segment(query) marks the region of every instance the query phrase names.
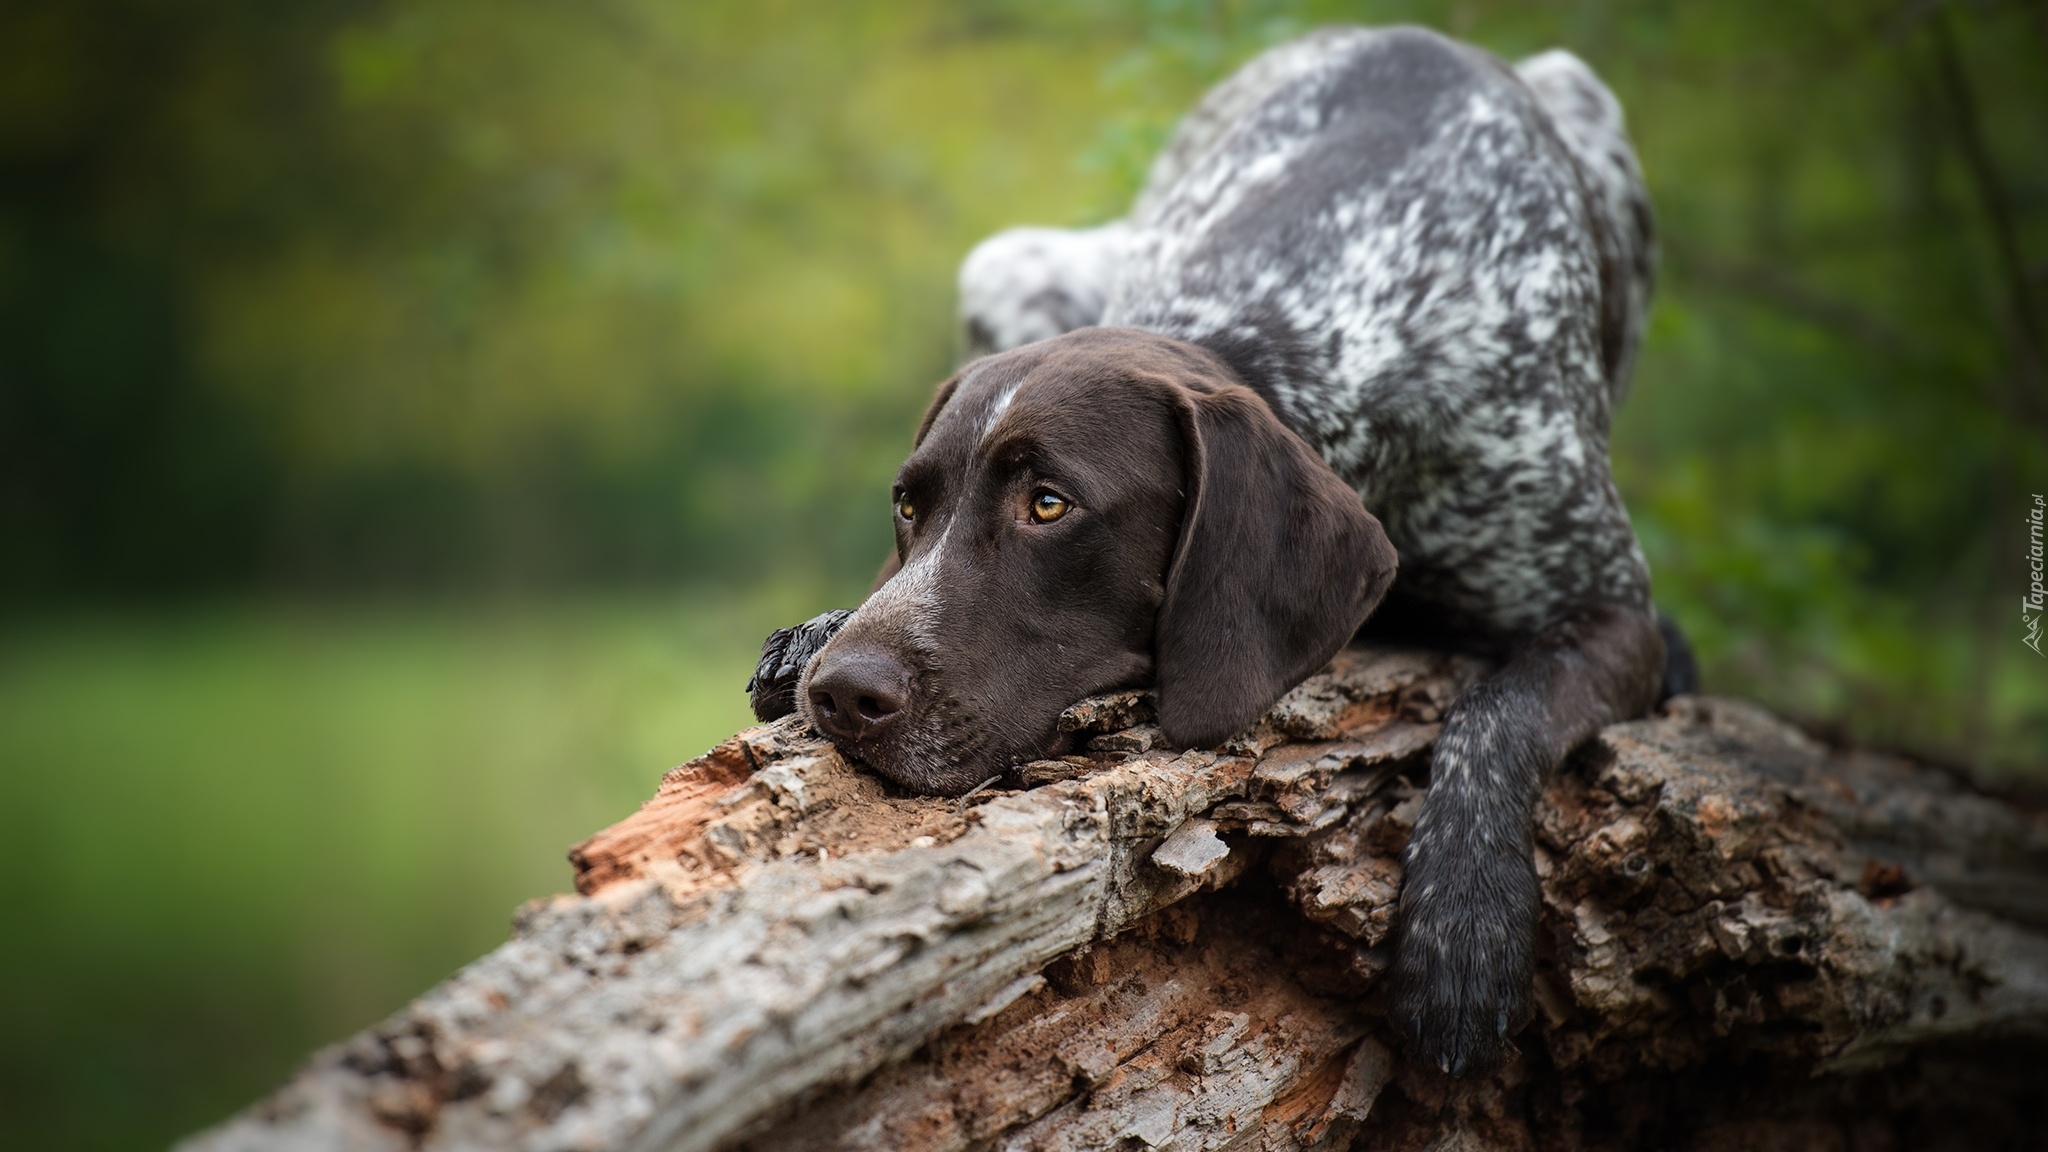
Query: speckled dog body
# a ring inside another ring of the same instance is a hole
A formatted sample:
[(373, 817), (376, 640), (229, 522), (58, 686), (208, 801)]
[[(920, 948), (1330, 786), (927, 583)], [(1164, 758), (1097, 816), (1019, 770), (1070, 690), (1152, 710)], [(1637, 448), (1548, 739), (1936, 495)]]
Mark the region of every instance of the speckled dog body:
[(1507, 1038), (1527, 1014), (1538, 900), (1532, 857), (1532, 806), (1543, 776), (1604, 724), (1642, 714), (1657, 700), (1667, 653), (1649, 599), (1648, 571), (1611, 476), (1607, 442), (1612, 409), (1625, 392), (1647, 309), (1655, 258), (1650, 211), (1616, 100), (1576, 57), (1552, 51), (1510, 69), (1487, 54), (1419, 29), (1329, 29), (1264, 54), (1218, 88), (1182, 124), (1127, 221), (1084, 233), (1004, 233), (984, 243), (962, 269), (963, 318), (986, 351), (1005, 348), (1004, 335), (1062, 328), (1052, 315), (1164, 334), (1214, 351), (1363, 498), (1399, 551), (1399, 575), (1378, 620), (1403, 615), (1429, 635), (1477, 640), (1507, 659), (1452, 709), (1431, 763), (1431, 787), (1407, 854), (1391, 1008), (1425, 1060), (1453, 1073), (1491, 1066), (1513, 1050)]
[(1611, 477), (1606, 445), (1612, 408), (1625, 390), (1647, 303), (1654, 255), (1646, 200), (1613, 98), (1575, 57), (1552, 51), (1510, 72), (1491, 56), (1418, 29), (1330, 29), (1266, 53), (1208, 96), (1163, 153), (1129, 221), (1085, 232), (1016, 231), (984, 243), (962, 268), (963, 317), (984, 351), (1087, 323), (1140, 327), (1218, 349), (1362, 497), (1401, 552), (1400, 594), (1443, 610), (1446, 624), (1503, 641), (1529, 636), (1568, 605), (1593, 600), (1648, 608), (1648, 572)]

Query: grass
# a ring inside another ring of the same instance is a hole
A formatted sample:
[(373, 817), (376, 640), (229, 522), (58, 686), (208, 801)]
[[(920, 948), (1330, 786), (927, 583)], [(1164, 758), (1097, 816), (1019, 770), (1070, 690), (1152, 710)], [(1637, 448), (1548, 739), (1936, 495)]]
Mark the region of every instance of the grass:
[(567, 846), (634, 809), (664, 771), (750, 721), (740, 688), (766, 629), (851, 598), (785, 588), (748, 595), (715, 593), (567, 602), (374, 606), (231, 605), (139, 616), (96, 615), (15, 625), (0, 636), (0, 849), (8, 930), (0, 1008), (0, 1144), (26, 1148), (152, 1148), (225, 1115), (281, 1080), (308, 1051), (376, 1020), (505, 937), (509, 914), (521, 900), (568, 888)]

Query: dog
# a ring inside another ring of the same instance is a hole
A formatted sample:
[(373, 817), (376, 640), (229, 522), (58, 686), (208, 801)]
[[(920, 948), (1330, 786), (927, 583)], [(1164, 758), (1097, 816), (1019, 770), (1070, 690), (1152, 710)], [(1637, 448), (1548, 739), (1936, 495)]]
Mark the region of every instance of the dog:
[(1500, 662), (1448, 711), (1407, 855), (1389, 1000), (1391, 1017), (1420, 1058), (1454, 1076), (1498, 1066), (1528, 1015), (1539, 895), (1532, 857), (1532, 808), (1544, 776), (1606, 724), (1642, 715), (1692, 676), (1680, 639), (1652, 607), (1648, 569), (1610, 474), (1610, 413), (1626, 391), (1650, 296), (1657, 252), (1648, 200), (1615, 98), (1581, 61), (1557, 50), (1515, 65), (1424, 29), (1329, 28), (1264, 53), (1210, 93), (1179, 127), (1126, 219), (1092, 230), (1019, 229), (985, 240), (961, 267), (962, 319), (972, 360), (937, 390), (894, 485), (896, 550), (864, 604), (771, 635), (749, 690), (763, 720), (798, 710), (850, 756), (911, 791), (959, 795), (1023, 762), (1063, 752), (1056, 717), (1081, 696), (1152, 685), (1167, 742), (1212, 747), (1246, 727), (1360, 631), (1480, 649)]

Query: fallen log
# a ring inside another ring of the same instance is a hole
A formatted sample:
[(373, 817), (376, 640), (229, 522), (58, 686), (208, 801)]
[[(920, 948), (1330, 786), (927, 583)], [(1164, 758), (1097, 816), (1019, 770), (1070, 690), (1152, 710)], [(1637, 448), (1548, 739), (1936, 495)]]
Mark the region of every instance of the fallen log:
[(1140, 693), (1083, 701), (1061, 723), (1090, 737), (1089, 754), (1025, 766), (1019, 790), (987, 790), (961, 801), (898, 794), (791, 721), (748, 730), (669, 774), (641, 811), (572, 850), (577, 892), (523, 908), (510, 941), (380, 1025), (316, 1055), (291, 1084), (187, 1148), (871, 1149), (1720, 1147), (1774, 1140), (1787, 1147), (1869, 1147), (1868, 1131), (1921, 1133), (1918, 1146), (2015, 1144), (2041, 1128), (2041, 1058), (2048, 1053), (2048, 817), (1976, 792), (1953, 774), (1893, 757), (1831, 749), (1743, 702), (1680, 697), (1654, 718), (1611, 727), (1560, 771), (1539, 806), (1538, 865), (1545, 901), (1536, 1019), (1519, 1037), (1523, 1054), (1496, 1077), (1459, 1083), (1404, 1063), (1378, 1008), (1405, 843), (1442, 712), (1481, 666), (1424, 651), (1350, 649), (1229, 746), (1203, 752), (1162, 749)]

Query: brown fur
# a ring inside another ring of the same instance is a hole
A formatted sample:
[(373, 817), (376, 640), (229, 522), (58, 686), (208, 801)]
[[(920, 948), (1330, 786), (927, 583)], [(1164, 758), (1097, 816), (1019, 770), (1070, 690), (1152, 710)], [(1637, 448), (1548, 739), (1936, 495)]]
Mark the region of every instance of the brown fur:
[[(1327, 661), (1370, 613), (1394, 578), (1396, 553), (1354, 492), (1210, 351), (1167, 337), (1126, 329), (1087, 329), (979, 361), (940, 388), (894, 487), (915, 504), (915, 520), (897, 519), (896, 568), (813, 661), (795, 697), (825, 733), (883, 775), (918, 790), (957, 794), (1020, 762), (1059, 751), (1057, 714), (1081, 695), (1122, 687), (1156, 683), (1165, 737), (1180, 746), (1213, 746), (1256, 719), (1280, 694)], [(1071, 511), (1049, 524), (1030, 519), (1030, 501), (1043, 488), (1070, 501)]]

